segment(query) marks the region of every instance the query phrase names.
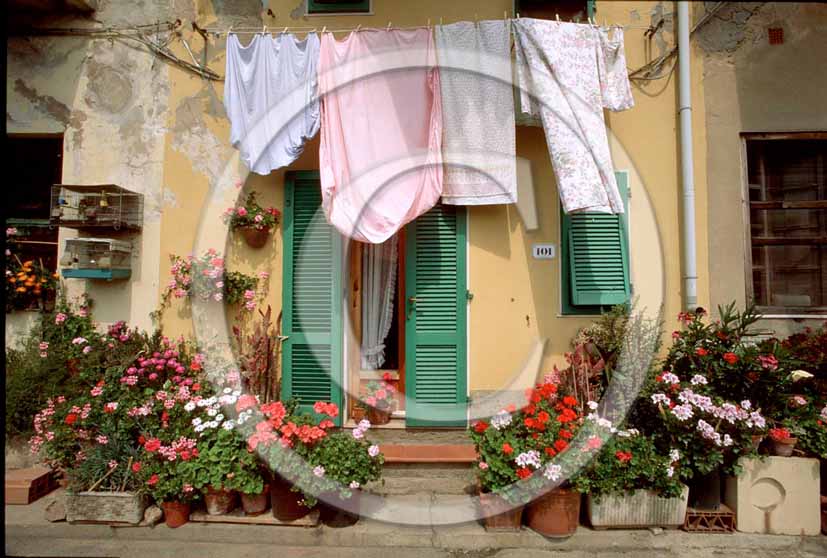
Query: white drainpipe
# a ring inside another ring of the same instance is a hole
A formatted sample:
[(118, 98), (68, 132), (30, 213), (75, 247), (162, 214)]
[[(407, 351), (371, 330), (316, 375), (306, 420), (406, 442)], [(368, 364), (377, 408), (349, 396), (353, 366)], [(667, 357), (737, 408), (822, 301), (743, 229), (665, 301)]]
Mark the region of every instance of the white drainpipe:
[(684, 306), (688, 311), (697, 308), (697, 270), (694, 175), (693, 170), (691, 89), (690, 72), (690, 21), (689, 2), (681, 0), (677, 2), (679, 86), (680, 139), (681, 155), (681, 178), (683, 197), (683, 238), (684, 248), (682, 256), (683, 270)]

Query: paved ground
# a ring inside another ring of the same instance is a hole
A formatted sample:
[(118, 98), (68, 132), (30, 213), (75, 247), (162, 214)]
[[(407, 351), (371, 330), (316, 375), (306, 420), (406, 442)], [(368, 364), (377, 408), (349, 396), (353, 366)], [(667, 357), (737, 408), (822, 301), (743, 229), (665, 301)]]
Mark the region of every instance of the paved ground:
[(790, 557), (813, 558), (827, 556), (827, 537), (803, 537), (736, 534), (691, 534), (680, 531), (666, 531), (656, 534), (649, 531), (593, 531), (583, 527), (572, 537), (563, 541), (550, 541), (527, 529), (519, 533), (488, 533), (476, 523), (442, 527), (419, 527), (401, 526), (364, 519), (352, 527), (337, 529), (322, 526), (313, 528), (190, 523), (178, 529), (169, 529), (162, 524), (153, 528), (139, 527), (111, 527), (99, 525), (70, 525), (64, 522), (48, 523), (43, 516), (45, 505), (59, 494), (54, 493), (29, 506), (6, 506), (5, 552), (9, 556), (111, 557), (144, 558), (156, 556), (180, 558), (247, 557), (403, 558), (423, 557), (470, 558), (548, 558), (556, 556), (571, 558), (615, 556), (642, 557), (678, 557), (709, 558), (721, 556), (786, 558)]

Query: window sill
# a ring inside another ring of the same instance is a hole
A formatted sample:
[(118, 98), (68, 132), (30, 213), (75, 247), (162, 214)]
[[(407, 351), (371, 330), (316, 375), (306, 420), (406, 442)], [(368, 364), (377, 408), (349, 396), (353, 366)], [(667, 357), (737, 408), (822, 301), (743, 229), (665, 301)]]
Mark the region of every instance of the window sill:
[[(774, 311), (778, 313), (761, 313), (761, 319), (827, 319), (827, 311), (822, 310), (811, 313), (787, 313)], [(762, 312), (759, 308), (757, 312)]]

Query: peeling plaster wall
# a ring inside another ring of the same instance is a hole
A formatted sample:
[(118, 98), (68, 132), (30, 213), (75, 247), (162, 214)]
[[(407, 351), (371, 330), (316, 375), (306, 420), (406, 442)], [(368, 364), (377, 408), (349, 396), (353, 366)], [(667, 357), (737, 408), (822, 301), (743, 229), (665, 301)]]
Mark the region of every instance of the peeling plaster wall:
[[(745, 268), (748, 233), (743, 212), (745, 178), (742, 174), (742, 143), (739, 134), (749, 132), (827, 131), (827, 75), (824, 71), (827, 48), (827, 5), (800, 3), (752, 3), (729, 4), (696, 36), (704, 57), (704, 85), (706, 100), (708, 147), (705, 153), (709, 167), (709, 234), (710, 276), (717, 278), (712, 284), (711, 298), (714, 305), (736, 300), (740, 306), (746, 302), (747, 282), (752, 279)], [(762, 325), (783, 336), (806, 325), (816, 325), (820, 320), (787, 320), (765, 320)], [(768, 45), (767, 30), (770, 26), (784, 29), (784, 44)]]

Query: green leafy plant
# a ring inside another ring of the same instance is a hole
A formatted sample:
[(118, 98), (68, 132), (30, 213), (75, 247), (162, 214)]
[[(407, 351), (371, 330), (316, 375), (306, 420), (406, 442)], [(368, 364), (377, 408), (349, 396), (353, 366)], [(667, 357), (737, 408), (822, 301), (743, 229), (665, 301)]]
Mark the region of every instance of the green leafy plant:
[(619, 495), (636, 490), (649, 490), (657, 492), (662, 497), (679, 497), (683, 488), (675, 468), (680, 457), (678, 450), (673, 450), (670, 455), (659, 452), (651, 438), (642, 435), (635, 429), (618, 431), (614, 436), (608, 438), (590, 464), (576, 475), (573, 481), (574, 487), (579, 491), (599, 498), (602, 495)]
[(208, 435), (202, 435), (197, 443), (198, 453), (196, 458), (185, 463), (182, 467), (191, 469), (190, 474), (196, 489), (211, 487), (218, 489), (237, 490), (246, 494), (258, 494), (264, 490), (264, 479), (260, 470), (260, 465), (257, 455), (247, 450), (245, 440), (231, 428), (218, 428), (206, 431)]

